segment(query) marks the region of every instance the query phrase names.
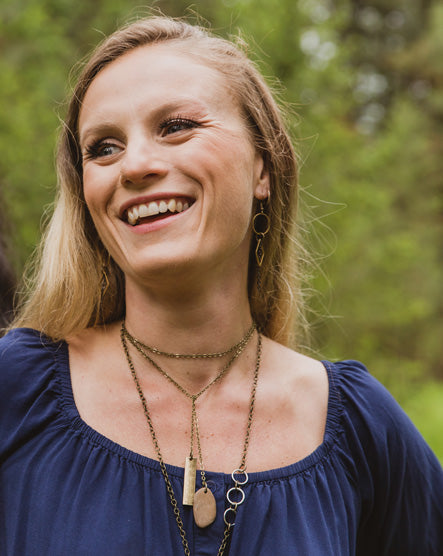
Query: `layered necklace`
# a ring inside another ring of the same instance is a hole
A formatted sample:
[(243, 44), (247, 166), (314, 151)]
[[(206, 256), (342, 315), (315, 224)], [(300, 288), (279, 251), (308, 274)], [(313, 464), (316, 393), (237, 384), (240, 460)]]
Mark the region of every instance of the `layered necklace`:
[[(145, 344), (130, 334), (123, 321), (121, 328), (121, 341), (126, 357), (143, 409), (160, 466), (178, 527), (184, 550), (185, 556), (191, 556), (178, 504), (165, 466), (148, 407), (147, 402), (142, 390), (127, 344), (127, 339), (144, 358), (182, 393), (191, 401), (191, 433), (190, 452), (185, 461), (184, 486), (183, 493), (183, 505), (193, 506), (194, 522), (200, 527), (207, 527), (216, 519), (216, 504), (215, 499), (207, 484), (203, 462), (196, 405), (198, 398), (210, 388), (224, 377), (245, 348), (257, 327), (254, 322), (241, 340), (226, 351), (211, 353), (185, 354), (165, 352)], [(177, 359), (199, 359), (220, 358), (229, 354), (233, 354), (214, 379), (196, 394), (191, 394), (152, 359), (148, 352), (160, 356)], [(258, 334), (256, 361), (250, 399), (248, 417), (242, 456), (240, 464), (231, 474), (234, 485), (227, 492), (226, 497), (228, 506), (224, 513), (225, 528), (223, 538), (217, 556), (223, 555), (233, 528), (238, 507), (244, 502), (245, 494), (242, 488), (248, 481), (248, 476), (246, 472), (246, 460), (253, 417), (257, 384), (261, 358), (261, 335)], [(194, 449), (195, 439), (197, 443), (198, 459), (200, 466), (202, 488), (195, 492), (197, 459), (194, 455)]]

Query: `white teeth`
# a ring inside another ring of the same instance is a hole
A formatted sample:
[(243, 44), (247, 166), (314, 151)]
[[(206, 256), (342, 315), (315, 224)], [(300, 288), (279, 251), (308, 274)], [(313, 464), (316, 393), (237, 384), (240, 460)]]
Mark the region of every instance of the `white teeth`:
[(143, 205), (140, 205), (138, 210), (139, 214), (139, 217), (142, 218), (146, 217), (149, 215), (148, 208), (146, 205), (142, 204)]
[(148, 208), (148, 212), (147, 216), (151, 216), (159, 214), (159, 208), (156, 202), (150, 202)]
[(128, 211), (128, 222), (132, 225), (134, 226), (136, 223), (139, 217), (139, 211), (137, 207), (131, 207), (133, 208)]
[(172, 213), (176, 212), (179, 213), (189, 208), (190, 204), (186, 201), (177, 200), (172, 198), (168, 200), (153, 201), (148, 204), (142, 204), (129, 208), (127, 214), (127, 220), (130, 225), (134, 226), (138, 223), (140, 218), (145, 218), (145, 217), (158, 215), (159, 213), (163, 214), (169, 211)]
[(128, 222), (133, 226), (137, 223), (138, 217), (134, 216), (135, 215), (131, 212), (129, 213), (128, 214)]

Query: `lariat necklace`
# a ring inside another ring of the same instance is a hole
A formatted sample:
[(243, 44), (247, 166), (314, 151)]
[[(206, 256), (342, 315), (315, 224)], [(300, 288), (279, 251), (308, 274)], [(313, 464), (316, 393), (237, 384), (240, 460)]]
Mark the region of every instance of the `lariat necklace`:
[[(196, 524), (200, 527), (206, 527), (214, 521), (216, 516), (215, 499), (206, 482), (203, 465), (197, 415), (195, 405), (196, 400), (211, 386), (221, 379), (241, 353), (255, 330), (255, 323), (249, 330), (243, 339), (237, 344), (225, 352), (219, 352), (225, 355), (236, 350), (233, 356), (214, 379), (196, 395), (190, 394), (148, 356), (142, 347), (142, 343), (130, 335), (123, 321), (121, 329), (121, 341), (135, 385), (141, 401), (159, 463), (176, 520), (186, 556), (190, 556), (189, 548), (177, 501), (166, 469), (152, 422), (147, 403), (132, 361), (126, 341), (127, 338), (149, 362), (191, 400), (192, 404), (191, 427), (191, 445), (190, 456), (186, 458), (184, 486), (184, 505), (194, 505), (194, 517)], [(253, 416), (257, 384), (261, 358), (261, 335), (258, 334), (256, 362), (250, 400), (248, 417), (242, 457), (240, 466), (231, 473), (234, 486), (228, 490), (226, 496), (229, 506), (224, 513), (225, 528), (223, 538), (217, 556), (223, 555), (233, 528), (238, 507), (244, 502), (245, 494), (242, 488), (248, 481), (248, 476), (246, 472), (246, 459)], [(194, 430), (197, 441), (199, 457), (201, 466), (202, 488), (194, 494), (197, 459), (193, 456)], [(193, 354), (185, 357), (193, 359), (211, 357), (221, 357), (216, 354)], [(168, 356), (180, 357), (181, 354), (170, 354), (160, 352)]]
[[(250, 328), (240, 342), (224, 352), (208, 354), (195, 354), (184, 356), (191, 359), (214, 357), (230, 353), (235, 350), (234, 354), (212, 381), (196, 394), (192, 394), (188, 391), (174, 379), (156, 362), (144, 351), (148, 348), (151, 352), (155, 350), (130, 335), (123, 321), (122, 328), (122, 333), (149, 362), (182, 393), (191, 401), (191, 419), (190, 452), (185, 462), (183, 505), (193, 506), (194, 517), (196, 524), (200, 527), (206, 527), (214, 521), (216, 513), (216, 504), (215, 499), (207, 484), (203, 462), (196, 406), (196, 402), (204, 392), (223, 378), (234, 362), (242, 352), (255, 329), (255, 322)], [(196, 437), (202, 484), (202, 488), (195, 492), (197, 464), (197, 459), (194, 455), (194, 439)], [(182, 354), (170, 354), (166, 352), (160, 352), (170, 357), (183, 358)]]
[[(191, 419), (190, 452), (185, 462), (183, 505), (193, 506), (195, 523), (200, 527), (206, 527), (214, 521), (216, 512), (216, 504), (215, 499), (207, 484), (204, 467), (201, 446), (197, 414), (196, 403), (200, 396), (212, 386), (222, 379), (246, 346), (256, 327), (254, 322), (240, 342), (225, 351), (207, 354), (178, 354), (162, 352), (143, 343), (131, 335), (123, 322), (122, 327), (122, 333), (149, 362), (182, 393), (191, 401)], [(219, 357), (231, 353), (235, 350), (234, 354), (212, 381), (196, 394), (192, 394), (188, 391), (174, 379), (155, 361), (146, 353), (145, 349), (158, 354), (162, 354), (168, 357), (191, 359)], [(196, 439), (202, 484), (202, 488), (195, 493), (197, 464), (198, 460), (194, 455), (194, 438)]]

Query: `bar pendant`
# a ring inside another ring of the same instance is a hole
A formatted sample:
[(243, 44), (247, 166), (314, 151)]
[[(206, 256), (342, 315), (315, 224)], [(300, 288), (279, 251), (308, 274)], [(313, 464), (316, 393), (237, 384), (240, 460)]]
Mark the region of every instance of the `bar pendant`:
[(183, 505), (193, 506), (195, 490), (196, 480), (197, 458), (186, 457), (184, 477), (183, 502)]

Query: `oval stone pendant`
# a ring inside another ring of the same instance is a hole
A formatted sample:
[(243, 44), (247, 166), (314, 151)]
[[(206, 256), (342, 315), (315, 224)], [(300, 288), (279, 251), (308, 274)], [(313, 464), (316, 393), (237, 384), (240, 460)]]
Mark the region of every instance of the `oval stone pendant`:
[(216, 502), (214, 496), (209, 488), (203, 488), (194, 493), (194, 499), (193, 512), (196, 525), (201, 528), (204, 528), (210, 525), (214, 522), (216, 515)]

